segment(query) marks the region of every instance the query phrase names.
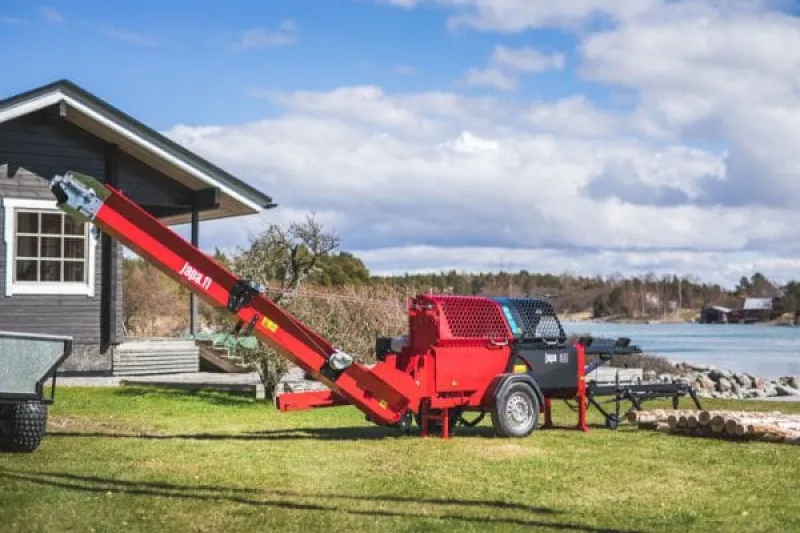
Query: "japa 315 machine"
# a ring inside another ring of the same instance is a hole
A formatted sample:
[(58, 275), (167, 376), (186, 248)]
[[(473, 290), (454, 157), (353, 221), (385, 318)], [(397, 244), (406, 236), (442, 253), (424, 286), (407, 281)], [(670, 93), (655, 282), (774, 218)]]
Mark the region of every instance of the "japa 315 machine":
[[(597, 391), (586, 383), (586, 373), (617, 355), (641, 352), (626, 339), (604, 340), (586, 338), (570, 343), (550, 303), (543, 299), (419, 294), (408, 302), (408, 335), (382, 338), (376, 341), (377, 363), (369, 367), (335, 346), (265, 296), (258, 285), (238, 277), (142, 209), (121, 192), (86, 175), (70, 172), (52, 179), (50, 186), (60, 209), (124, 244), (212, 306), (227, 310), (238, 334), (253, 335), (276, 350), (314, 379), (326, 385), (329, 390), (281, 394), (276, 403), (284, 411), (350, 404), (361, 410), (371, 423), (408, 429), (416, 421), (424, 437), (434, 431), (447, 439), (456, 425), (476, 426), (489, 412), (495, 434), (508, 437), (527, 437), (537, 427), (540, 413), (544, 413), (544, 426), (552, 425), (551, 400), (560, 399), (577, 402), (578, 429), (587, 431), (587, 409)], [(652, 395), (676, 392), (649, 388), (637, 392)], [(594, 363), (587, 365), (587, 356), (598, 355)], [(467, 412), (478, 413), (472, 421), (464, 417)], [(604, 392), (619, 394), (619, 388)]]

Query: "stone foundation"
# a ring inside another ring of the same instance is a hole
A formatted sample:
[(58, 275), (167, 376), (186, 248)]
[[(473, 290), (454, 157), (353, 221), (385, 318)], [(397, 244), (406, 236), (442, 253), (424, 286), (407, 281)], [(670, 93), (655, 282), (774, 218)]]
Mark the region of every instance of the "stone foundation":
[(110, 373), (112, 369), (112, 350), (108, 348), (105, 352), (101, 352), (100, 344), (75, 344), (72, 348), (72, 353), (59, 368), (59, 372), (64, 373)]

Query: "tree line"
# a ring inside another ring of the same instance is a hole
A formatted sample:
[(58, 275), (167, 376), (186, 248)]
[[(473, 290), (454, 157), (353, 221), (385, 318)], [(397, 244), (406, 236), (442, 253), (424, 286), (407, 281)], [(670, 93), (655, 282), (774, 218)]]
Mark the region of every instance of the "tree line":
[[(306, 286), (327, 290), (347, 288), (380, 291), (391, 298), (400, 298), (422, 292), (476, 295), (548, 298), (559, 313), (587, 313), (593, 317), (648, 318), (685, 310), (698, 310), (713, 305), (737, 308), (746, 297), (775, 298), (781, 295), (780, 304), (783, 312), (796, 312), (800, 306), (800, 282), (792, 281), (782, 286), (758, 272), (742, 277), (733, 289), (690, 276), (648, 274), (636, 276), (587, 276), (534, 272), (524, 269), (514, 272), (458, 272), (454, 270), (419, 274), (375, 276), (358, 256), (340, 249), (339, 236), (325, 229), (311, 214), (305, 221), (287, 226), (269, 224), (245, 246), (228, 255), (217, 249), (212, 256), (242, 277), (256, 280), (277, 290), (270, 296), (280, 302), (287, 294)], [(164, 300), (187, 292), (176, 286), (165, 292), (157, 289), (152, 268), (137, 259), (125, 261), (125, 283), (138, 286), (126, 291), (126, 318), (142, 314), (143, 300), (150, 300), (163, 309)], [(152, 326), (152, 318), (139, 320)]]
[[(666, 276), (585, 276), (532, 272), (524, 269), (516, 272), (461, 273), (456, 271), (388, 276), (373, 275), (359, 257), (340, 249), (340, 239), (310, 216), (305, 221), (287, 226), (268, 225), (246, 245), (231, 253), (215, 250), (211, 256), (242, 278), (253, 280), (268, 288), (267, 295), (303, 322), (337, 345), (348, 346), (362, 361), (371, 361), (376, 336), (402, 334), (407, 328), (405, 298), (424, 292), (495, 296), (546, 297), (560, 313), (586, 312), (595, 317), (649, 317), (680, 309), (696, 310), (709, 305), (737, 306), (743, 297), (772, 297), (782, 289), (758, 272), (743, 278), (733, 290), (690, 277)], [(123, 266), (123, 318), (127, 336), (173, 336), (187, 334), (189, 315), (189, 292), (149, 263), (137, 258), (127, 258)], [(272, 390), (287, 364), (284, 358), (261, 344), (251, 352), (241, 353), (249, 366), (258, 371), (268, 391)], [(201, 301), (198, 306), (201, 329), (217, 333), (228, 331), (231, 325), (225, 311), (212, 308)], [(795, 310), (800, 302), (800, 282), (791, 282), (785, 286), (787, 306)]]

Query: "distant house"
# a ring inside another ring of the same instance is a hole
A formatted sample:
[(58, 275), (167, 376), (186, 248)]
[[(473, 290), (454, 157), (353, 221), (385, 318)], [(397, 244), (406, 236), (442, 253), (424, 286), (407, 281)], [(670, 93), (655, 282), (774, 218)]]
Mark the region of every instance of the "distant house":
[(714, 305), (702, 309), (700, 313), (700, 323), (707, 324), (723, 324), (729, 322), (729, 315), (734, 311), (730, 308)]
[(745, 298), (742, 303), (741, 307), (733, 311), (729, 315), (729, 322), (744, 323), (751, 323), (767, 321), (774, 319), (779, 313), (776, 308), (779, 306), (779, 298)]

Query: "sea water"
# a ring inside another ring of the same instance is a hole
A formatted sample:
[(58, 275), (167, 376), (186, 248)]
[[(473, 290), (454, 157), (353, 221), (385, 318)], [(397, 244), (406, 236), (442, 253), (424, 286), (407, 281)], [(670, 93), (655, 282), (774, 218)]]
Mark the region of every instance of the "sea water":
[(770, 379), (785, 376), (800, 376), (800, 327), (787, 326), (731, 324), (727, 325), (705, 324), (627, 324), (580, 322), (564, 322), (563, 325), (568, 334), (589, 334), (599, 337), (629, 337), (632, 343), (640, 346), (645, 353), (662, 356), (673, 361), (712, 365), (738, 372), (744, 372)]

